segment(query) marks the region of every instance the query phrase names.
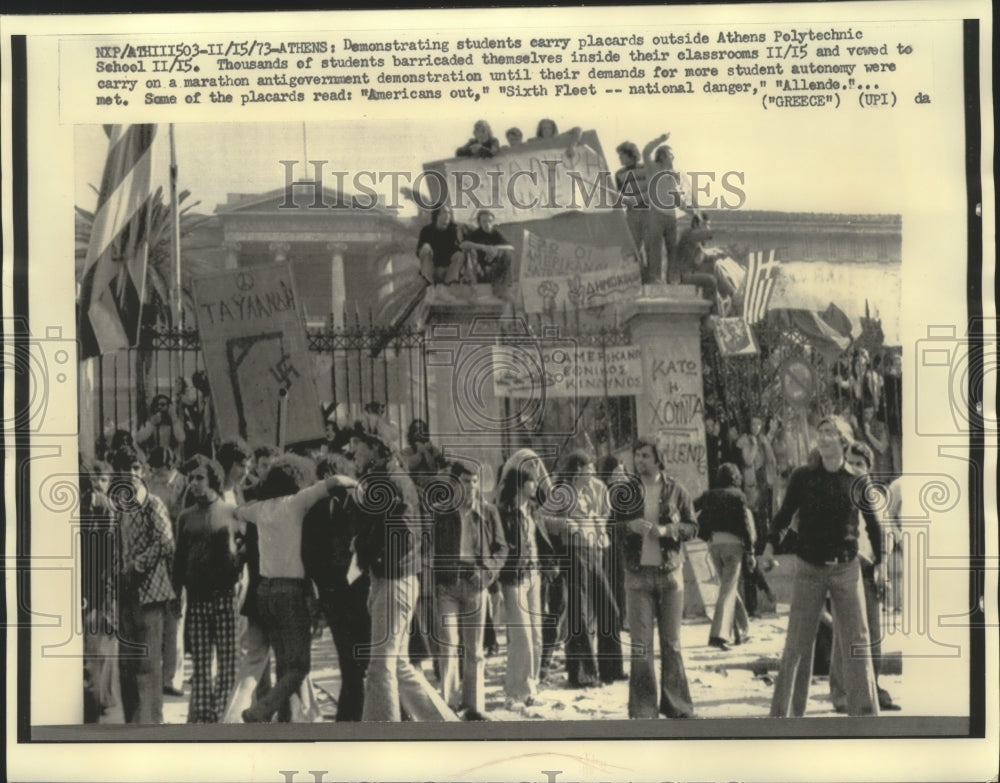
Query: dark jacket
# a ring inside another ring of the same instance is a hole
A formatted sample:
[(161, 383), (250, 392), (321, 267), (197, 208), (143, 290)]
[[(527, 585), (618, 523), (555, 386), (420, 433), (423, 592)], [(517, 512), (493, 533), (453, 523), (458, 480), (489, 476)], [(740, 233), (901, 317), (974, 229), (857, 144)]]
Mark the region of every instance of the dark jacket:
[(352, 523), (357, 521), (356, 515), (352, 513), (353, 502), (348, 500), (348, 491), (343, 488), (336, 488), (329, 499), (320, 500), (306, 515), (303, 522), (301, 555), (307, 578), (311, 579), (320, 590), (347, 586), (347, 574), (353, 554), (351, 547), (353, 539), (357, 532)]
[(714, 532), (725, 532), (738, 537), (743, 541), (745, 547), (750, 548), (756, 536), (756, 532), (747, 505), (746, 495), (737, 487), (727, 487), (707, 490), (694, 501), (694, 508), (699, 513), (699, 536), (708, 542)]
[[(667, 525), (667, 534), (659, 537), (660, 550), (663, 561), (662, 571), (674, 570), (683, 564), (682, 542), (693, 539), (698, 533), (698, 524), (690, 494), (673, 478), (661, 473), (661, 488), (658, 525)], [(619, 546), (623, 549), (624, 560), (627, 571), (636, 571), (640, 569), (643, 536), (632, 531), (629, 526), (630, 521), (644, 518), (645, 488), (638, 476), (630, 476), (628, 480), (615, 486), (611, 497), (612, 513), (618, 535)]]
[(392, 579), (417, 574), (421, 568), (421, 531), (419, 498), (415, 487), (409, 477), (397, 469), (390, 469), (383, 465), (375, 468), (361, 477), (355, 495), (359, 499), (351, 507), (351, 525), (356, 529), (355, 546), (359, 568), (370, 569), (373, 576)]
[[(473, 576), (480, 581), (481, 587), (486, 588), (497, 579), (507, 558), (508, 548), (499, 514), (495, 506), (483, 503), (470, 511), (477, 534), (473, 538), (472, 544), (475, 561)], [(458, 578), (469, 576), (465, 564), (460, 564), (461, 518), (460, 512), (456, 510), (434, 513), (434, 554), (432, 560), (435, 584), (453, 584)]]
[(514, 504), (506, 504), (498, 509), (505, 539), (508, 547), (507, 556), (500, 573), (500, 581), (505, 584), (515, 584), (521, 575), (540, 567), (538, 541), (539, 533), (536, 527), (532, 526), (535, 530), (535, 541), (531, 542), (524, 541), (522, 537), (523, 519), (523, 511)]

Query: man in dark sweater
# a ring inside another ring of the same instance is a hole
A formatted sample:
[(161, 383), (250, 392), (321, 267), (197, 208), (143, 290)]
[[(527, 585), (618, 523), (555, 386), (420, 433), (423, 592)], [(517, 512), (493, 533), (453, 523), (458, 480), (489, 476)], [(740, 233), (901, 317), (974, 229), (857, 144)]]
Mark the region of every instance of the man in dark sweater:
[(493, 294), (503, 297), (506, 292), (514, 248), (501, 232), (495, 228), (495, 215), (485, 208), (476, 214), (477, 228), (465, 234), (461, 246), (465, 252), (475, 251), (475, 261), (474, 268), (477, 283), (493, 284)]
[[(351, 499), (346, 488), (341, 488), (309, 510), (304, 520), (302, 544), (302, 558), (307, 577), (313, 581), (319, 592), (319, 603), (335, 644), (341, 677), (341, 686), (337, 701), (337, 722), (361, 721), (364, 703), (364, 680), (369, 658), (370, 619), (367, 607), (370, 580), (365, 572), (355, 577), (351, 572), (352, 540), (358, 531), (351, 523), (355, 520)], [(317, 478), (322, 480), (337, 473), (348, 474), (347, 466), (339, 461), (345, 459), (341, 454), (320, 462), (317, 468)]]
[(823, 418), (817, 427), (819, 460), (793, 471), (783, 503), (772, 522), (772, 534), (760, 560), (765, 572), (775, 566), (774, 548), (796, 513), (800, 519), (795, 551), (797, 559), (786, 642), (770, 711), (772, 717), (804, 716), (812, 672), (812, 652), (824, 599), (829, 591), (844, 643), (852, 653), (844, 662), (844, 685), (849, 715), (877, 715), (879, 710), (870, 648), (870, 636), (866, 617), (861, 568), (858, 558), (859, 511), (863, 516), (876, 568), (882, 561), (881, 528), (878, 515), (866, 499), (872, 498), (868, 476), (860, 475), (845, 464), (845, 448), (854, 440), (850, 425), (836, 415)]

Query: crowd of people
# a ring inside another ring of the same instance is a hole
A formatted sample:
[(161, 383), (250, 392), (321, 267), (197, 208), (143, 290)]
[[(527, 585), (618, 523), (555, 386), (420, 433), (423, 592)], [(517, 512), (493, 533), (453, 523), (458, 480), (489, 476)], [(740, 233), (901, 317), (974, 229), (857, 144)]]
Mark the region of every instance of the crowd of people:
[[(891, 697), (877, 685), (880, 599), (884, 582), (882, 519), (875, 506), (864, 506), (875, 454), (842, 416), (825, 416), (816, 425), (815, 445), (803, 459), (782, 451), (771, 427), (754, 417), (747, 432), (710, 443), (712, 487), (696, 498), (666, 472), (655, 441), (641, 438), (632, 445), (629, 463), (577, 449), (561, 456), (552, 473), (531, 449), (515, 451), (497, 473), (494, 493), (483, 493), (483, 465), (445, 455), (433, 443), (425, 421), (413, 420), (400, 450), (374, 404), (350, 427), (329, 426), (323, 449), (304, 455), (231, 441), (183, 460), (166, 444), (179, 434), (161, 417), (135, 434), (116, 432), (98, 458), (81, 466), (87, 720), (118, 704), (125, 722), (162, 723), (164, 695), (183, 696), (185, 654), (192, 660), (188, 722), (256, 722), (309, 720), (318, 713), (309, 675), (315, 630), (329, 628), (342, 677), (336, 716), (339, 721), (486, 720), (485, 661), (506, 638), (505, 707), (516, 710), (537, 704), (559, 658), (564, 659), (567, 688), (589, 688), (628, 679), (629, 718), (689, 717), (695, 714), (681, 650), (685, 541), (706, 539), (721, 588), (706, 643), (722, 652), (749, 641), (760, 589), (774, 601), (766, 577), (777, 552), (795, 553), (796, 567), (788, 633), (771, 715), (803, 715), (813, 667), (813, 647), (823, 616), (831, 627), (831, 683), (836, 707), (856, 716), (893, 708)], [(152, 417), (166, 410), (158, 399)]]

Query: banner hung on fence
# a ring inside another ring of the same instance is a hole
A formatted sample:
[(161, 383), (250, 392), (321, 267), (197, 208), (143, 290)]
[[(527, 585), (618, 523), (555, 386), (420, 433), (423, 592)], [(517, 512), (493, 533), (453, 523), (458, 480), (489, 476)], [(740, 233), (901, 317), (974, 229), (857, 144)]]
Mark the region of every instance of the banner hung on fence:
[(641, 349), (636, 346), (582, 347), (571, 344), (565, 345), (506, 345), (493, 347), (494, 389), (497, 396), (520, 398), (564, 398), (596, 396), (630, 396), (638, 394), (642, 386)]
[(525, 311), (529, 313), (550, 312), (554, 309), (583, 309), (633, 299), (639, 295), (641, 286), (640, 268), (633, 258), (624, 256), (620, 247), (599, 247), (545, 238), (525, 229), (522, 250), (520, 277)]
[(196, 305), (199, 334), (222, 440), (241, 437), (251, 445), (286, 445), (323, 437), (323, 424), (304, 325), (302, 305), (296, 293), (290, 266), (286, 264), (237, 269), (197, 278), (192, 286)]

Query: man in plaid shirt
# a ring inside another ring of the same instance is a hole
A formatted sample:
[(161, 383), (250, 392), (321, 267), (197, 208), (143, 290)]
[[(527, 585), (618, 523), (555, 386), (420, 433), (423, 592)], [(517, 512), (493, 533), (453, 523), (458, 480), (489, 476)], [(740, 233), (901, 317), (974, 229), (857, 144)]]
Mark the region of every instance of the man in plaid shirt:
[(112, 467), (120, 477), (110, 491), (116, 513), (120, 540), (118, 569), (119, 647), (122, 700), (126, 723), (162, 723), (162, 647), (164, 620), (167, 612), (179, 610), (171, 583), (171, 572), (174, 544), (169, 515), (163, 502), (147, 490), (143, 478), (143, 464), (134, 448), (125, 446), (112, 456)]

